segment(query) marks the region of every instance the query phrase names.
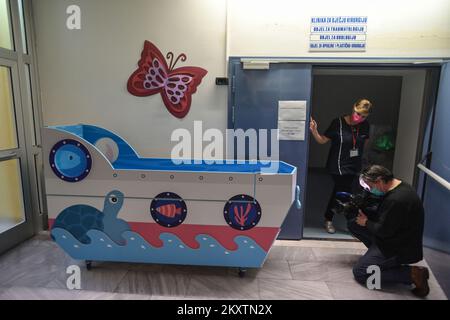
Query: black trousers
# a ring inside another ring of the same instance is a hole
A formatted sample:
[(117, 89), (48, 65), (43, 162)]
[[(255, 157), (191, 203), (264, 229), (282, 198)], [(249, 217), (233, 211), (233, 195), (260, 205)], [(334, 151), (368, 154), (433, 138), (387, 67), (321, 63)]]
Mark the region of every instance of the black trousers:
[(354, 180), (356, 176), (354, 175), (332, 175), (334, 183), (334, 187), (328, 203), (328, 205), (325, 214), (325, 220), (332, 221), (334, 216), (334, 210), (337, 205), (335, 197), (337, 192), (347, 192), (352, 193), (352, 187)]
[(353, 268), (353, 273), (356, 281), (366, 286), (366, 282), (371, 273), (368, 273), (368, 267), (374, 265), (380, 267), (381, 281), (381, 285), (388, 283), (400, 283), (409, 285), (412, 284), (411, 273), (411, 267), (407, 265), (399, 264), (397, 257), (386, 257), (381, 251), (374, 241), (372, 236), (367, 228), (358, 225), (353, 219), (348, 222), (348, 228), (351, 233), (365, 244), (368, 250), (358, 261)]

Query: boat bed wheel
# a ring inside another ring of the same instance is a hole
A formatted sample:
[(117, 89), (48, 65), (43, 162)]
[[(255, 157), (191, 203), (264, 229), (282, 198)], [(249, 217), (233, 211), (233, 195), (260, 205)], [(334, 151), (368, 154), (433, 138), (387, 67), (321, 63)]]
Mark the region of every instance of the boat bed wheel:
[(238, 273), (239, 277), (241, 278), (245, 277), (247, 270), (244, 268), (239, 268)]

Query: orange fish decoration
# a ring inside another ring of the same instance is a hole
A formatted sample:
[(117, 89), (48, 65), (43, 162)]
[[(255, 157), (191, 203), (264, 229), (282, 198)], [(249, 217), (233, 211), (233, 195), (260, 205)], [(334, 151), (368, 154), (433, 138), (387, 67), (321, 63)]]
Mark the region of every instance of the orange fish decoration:
[(164, 205), (157, 208), (156, 211), (164, 216), (171, 218), (175, 217), (175, 215), (180, 215), (181, 213), (181, 207), (179, 208), (174, 204), (166, 204), (168, 205)]

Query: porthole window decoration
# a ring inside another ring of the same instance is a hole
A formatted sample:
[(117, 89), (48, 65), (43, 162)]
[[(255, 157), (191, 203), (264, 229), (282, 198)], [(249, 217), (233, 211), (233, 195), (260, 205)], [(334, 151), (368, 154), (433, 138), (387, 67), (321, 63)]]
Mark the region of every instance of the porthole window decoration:
[(151, 203), (150, 210), (151, 215), (155, 222), (162, 226), (169, 228), (175, 227), (183, 223), (187, 215), (187, 207), (185, 201), (177, 194), (170, 192), (164, 192), (159, 194), (153, 199)]
[(50, 152), (49, 159), (49, 163), (56, 176), (61, 179), (68, 182), (79, 182), (88, 176), (92, 167), (92, 157), (88, 150), (83, 144), (78, 141), (70, 139), (66, 139), (60, 141), (54, 145)]
[(225, 220), (229, 226), (235, 229), (240, 230), (248, 230), (253, 228), (259, 223), (262, 213), (260, 204), (253, 197), (244, 194), (240, 194), (233, 197), (228, 200), (224, 207), (224, 212), (223, 212)]
[(112, 139), (107, 137), (103, 137), (105, 138), (101, 138), (95, 142), (95, 147), (100, 150), (100, 151), (108, 160), (112, 164), (118, 159), (119, 155), (119, 147), (116, 142)]

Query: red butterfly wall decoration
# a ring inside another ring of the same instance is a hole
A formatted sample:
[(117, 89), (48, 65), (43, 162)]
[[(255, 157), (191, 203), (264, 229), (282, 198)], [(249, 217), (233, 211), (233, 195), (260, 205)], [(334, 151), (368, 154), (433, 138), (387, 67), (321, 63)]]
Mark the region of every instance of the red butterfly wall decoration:
[(173, 69), (180, 58), (183, 63), (187, 58), (184, 53), (180, 54), (173, 63), (174, 54), (170, 52), (165, 56), (170, 62), (169, 67), (160, 50), (154, 44), (149, 41), (145, 41), (140, 61), (138, 63), (138, 69), (128, 78), (127, 88), (130, 93), (136, 96), (148, 96), (160, 93), (166, 107), (171, 114), (178, 118), (184, 118), (189, 111), (191, 103), (191, 97), (196, 91), (207, 71), (198, 67), (187, 66)]

